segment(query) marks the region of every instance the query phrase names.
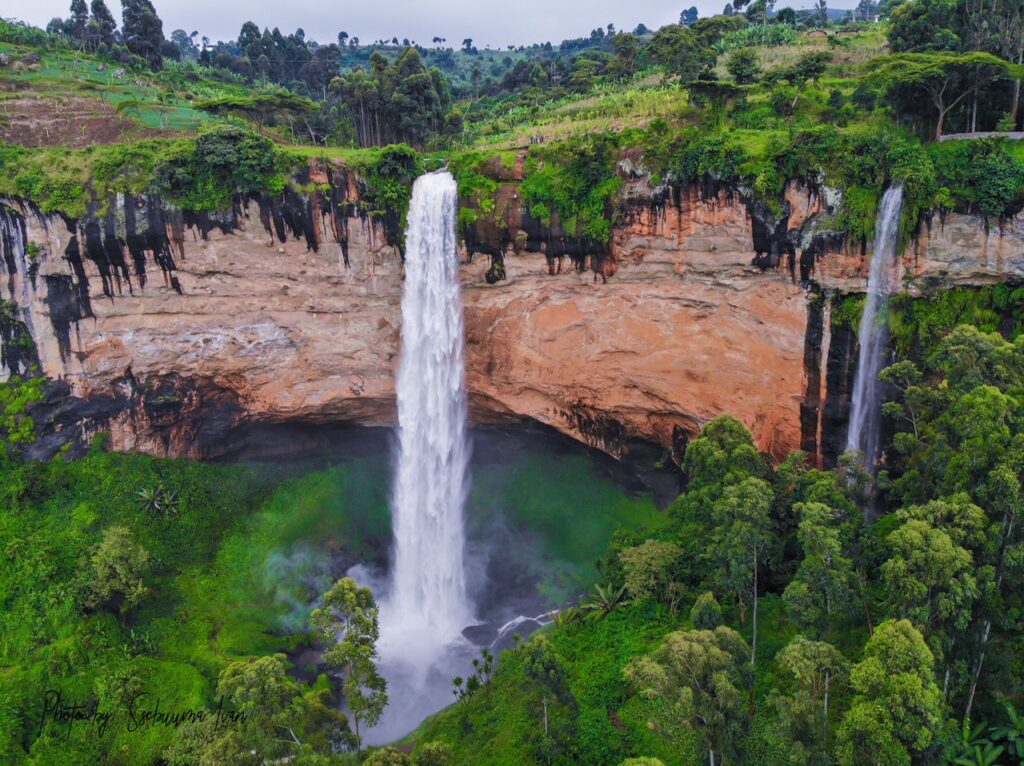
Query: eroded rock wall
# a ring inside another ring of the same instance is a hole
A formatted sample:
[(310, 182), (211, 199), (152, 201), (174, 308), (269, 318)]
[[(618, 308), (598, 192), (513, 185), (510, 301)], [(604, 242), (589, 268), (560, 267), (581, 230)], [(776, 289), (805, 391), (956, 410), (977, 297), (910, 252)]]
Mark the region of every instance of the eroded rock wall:
[[(37, 365), (52, 382), (39, 419), (46, 424), (43, 452), (106, 429), (118, 449), (200, 457), (214, 457), (234, 427), (255, 422), (390, 424), (394, 417), (394, 374), (400, 337), (401, 255), (382, 220), (360, 209), (358, 183), (338, 167), (316, 175), (316, 191), (270, 198), (244, 197), (222, 215), (187, 216), (150, 197), (123, 197), (82, 222), (43, 215), (23, 201), (7, 200), (0, 209), (1, 331), (5, 375)], [(824, 195), (793, 183), (778, 211), (753, 208), (735, 191), (650, 188), (633, 179), (609, 247), (576, 241), (524, 213), (514, 180), (500, 187), (495, 215), (467, 233), (462, 269), (466, 317), (468, 382), (473, 418), (487, 422), (531, 418), (620, 457), (640, 443), (660, 445), (675, 460), (698, 429), (718, 413), (732, 413), (751, 429), (760, 447), (778, 457), (797, 447), (831, 460), (841, 444), (857, 340), (829, 321), (829, 293), (863, 291), (868, 257), (859, 243), (834, 243), (820, 233), (828, 208)], [(978, 217), (950, 215), (924, 226), (898, 265), (906, 290), (1017, 278), (1024, 270), (1024, 219), (989, 227)]]

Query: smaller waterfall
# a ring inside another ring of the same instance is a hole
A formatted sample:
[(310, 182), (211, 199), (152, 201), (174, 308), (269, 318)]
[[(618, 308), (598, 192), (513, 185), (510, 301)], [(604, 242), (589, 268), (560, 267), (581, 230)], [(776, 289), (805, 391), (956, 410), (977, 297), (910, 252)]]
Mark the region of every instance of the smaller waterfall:
[(865, 304), (859, 327), (859, 356), (852, 396), (847, 438), (847, 450), (858, 450), (862, 454), (865, 467), (873, 473), (880, 449), (881, 405), (882, 386), (878, 378), (887, 357), (888, 341), (887, 308), (892, 288), (892, 271), (897, 255), (899, 224), (903, 202), (903, 186), (897, 183), (885, 191), (877, 213), (874, 242)]

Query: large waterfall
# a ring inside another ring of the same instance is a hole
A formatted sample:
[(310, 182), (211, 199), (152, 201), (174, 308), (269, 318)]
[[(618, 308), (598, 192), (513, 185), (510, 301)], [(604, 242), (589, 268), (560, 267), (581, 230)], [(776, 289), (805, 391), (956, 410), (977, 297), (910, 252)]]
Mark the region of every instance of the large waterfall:
[(465, 627), (468, 614), (464, 571), (464, 507), (468, 452), (466, 437), (467, 406), (464, 383), (463, 327), (455, 229), (458, 199), (455, 181), (447, 171), (423, 175), (415, 181), (409, 213), (402, 318), (401, 352), (397, 381), (399, 452), (392, 507), (394, 534), (393, 578), (389, 606), (416, 633), (450, 639)]
[(889, 296), (892, 290), (892, 272), (897, 254), (899, 225), (903, 202), (903, 186), (898, 184), (886, 190), (877, 213), (874, 243), (865, 304), (859, 327), (859, 356), (852, 396), (847, 438), (847, 450), (858, 450), (863, 457), (865, 467), (873, 473), (880, 449), (881, 401), (882, 388), (878, 377), (887, 357), (888, 339), (887, 310)]
[(460, 632), (473, 620), (466, 589), (464, 520), (469, 450), (466, 431), (467, 407), (464, 379), (463, 325), (455, 228), (458, 199), (456, 183), (448, 172), (424, 174), (414, 184), (407, 227), (400, 358), (397, 376), (398, 450), (391, 505), (394, 536), (391, 580), (381, 604), (381, 660), (389, 685), (390, 702), (384, 717), (367, 741), (386, 742), (402, 735), (424, 716), (451, 702), (451, 678), (461, 670), (468, 647)]

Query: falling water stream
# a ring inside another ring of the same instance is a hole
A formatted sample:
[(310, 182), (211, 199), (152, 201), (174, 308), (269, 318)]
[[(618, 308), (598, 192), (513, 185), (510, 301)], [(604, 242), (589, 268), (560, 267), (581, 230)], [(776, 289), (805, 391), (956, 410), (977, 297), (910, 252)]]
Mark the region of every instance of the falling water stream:
[(474, 619), (466, 588), (464, 510), (469, 452), (466, 430), (467, 405), (464, 381), (463, 323), (455, 227), (458, 200), (456, 182), (447, 171), (426, 174), (415, 181), (408, 217), (400, 356), (397, 379), (398, 453), (392, 493), (393, 547), (391, 579), (380, 605), (381, 621), (380, 654), (383, 671), (389, 682), (389, 706), (380, 724), (371, 732), (368, 742), (386, 742), (404, 734), (419, 720), (451, 701), (451, 677), (457, 674), (471, 649), (461, 632)]
[(903, 202), (903, 186), (898, 184), (886, 190), (877, 213), (874, 243), (865, 304), (859, 327), (859, 355), (852, 395), (846, 449), (860, 451), (865, 467), (872, 473), (879, 457), (880, 441), (882, 385), (878, 379), (885, 362), (888, 346), (887, 308), (889, 296), (892, 290), (892, 273), (897, 253), (899, 225)]

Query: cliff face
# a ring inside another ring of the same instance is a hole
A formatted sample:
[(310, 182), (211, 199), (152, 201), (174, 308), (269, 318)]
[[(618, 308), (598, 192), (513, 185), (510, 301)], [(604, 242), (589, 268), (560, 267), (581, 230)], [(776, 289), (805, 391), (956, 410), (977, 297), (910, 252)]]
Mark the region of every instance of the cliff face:
[[(236, 426), (270, 422), (389, 424), (394, 418), (394, 374), (400, 337), (401, 255), (380, 220), (361, 211), (355, 180), (338, 168), (314, 176), (317, 192), (237, 200), (233, 210), (214, 216), (187, 216), (147, 197), (118, 198), (107, 213), (76, 222), (43, 215), (21, 200), (0, 205), (0, 327), (4, 374), (21, 373), (36, 364), (53, 382), (36, 418), (47, 430), (40, 454), (106, 429), (117, 448), (198, 457), (216, 456)], [(649, 188), (642, 179), (631, 179), (609, 249), (599, 249), (564, 236), (553, 221), (547, 228), (525, 214), (513, 179), (499, 188), (496, 213), (467, 232), (463, 268), (469, 389), (474, 419), (487, 422), (532, 418), (619, 457), (649, 442), (677, 458), (701, 425), (719, 413), (733, 413), (751, 429), (760, 447), (779, 457), (798, 446), (829, 460), (841, 444), (857, 340), (830, 323), (828, 291), (863, 291), (867, 259), (857, 245), (836, 248), (822, 232), (828, 198), (792, 183), (779, 215), (724, 193)], [(925, 226), (903, 255), (899, 275), (907, 289), (1001, 281), (1024, 274), (1024, 216), (989, 229), (980, 218), (950, 214)]]

